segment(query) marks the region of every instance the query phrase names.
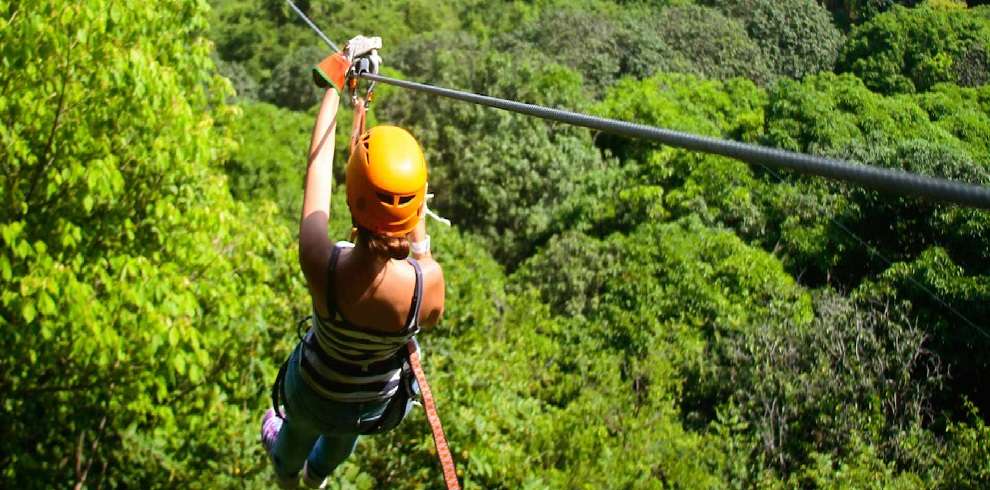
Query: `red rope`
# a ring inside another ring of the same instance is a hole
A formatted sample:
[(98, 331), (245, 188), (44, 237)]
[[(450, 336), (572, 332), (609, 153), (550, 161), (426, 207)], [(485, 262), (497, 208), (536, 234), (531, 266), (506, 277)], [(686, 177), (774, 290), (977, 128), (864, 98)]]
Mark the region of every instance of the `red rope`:
[(461, 490), (456, 474), (454, 462), (446, 440), (434, 400), (424, 372), (421, 365), (419, 355), (414, 341), (410, 341), (407, 345), (409, 353), (409, 361), (414, 373), (421, 392), (424, 407), (432, 432), (440, 462), (443, 470), (444, 478), (448, 490)]
[(354, 103), (354, 116), (349, 150), (352, 155), (358, 140), (365, 131), (366, 117), (366, 109), (364, 100), (359, 98)]

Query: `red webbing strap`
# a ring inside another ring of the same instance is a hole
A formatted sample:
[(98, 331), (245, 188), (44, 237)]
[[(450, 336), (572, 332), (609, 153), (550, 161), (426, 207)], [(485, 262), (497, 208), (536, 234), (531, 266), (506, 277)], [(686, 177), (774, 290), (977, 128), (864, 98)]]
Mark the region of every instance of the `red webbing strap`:
[(350, 143), (350, 152), (352, 155), (359, 138), (365, 132), (366, 114), (366, 107), (363, 99), (358, 98), (354, 104), (354, 118)]
[(420, 362), (419, 355), (414, 341), (410, 341), (407, 345), (409, 353), (409, 361), (420, 389), (424, 408), (431, 428), (438, 455), (443, 471), (446, 484), (448, 490), (460, 490), (460, 486), (456, 475), (454, 462), (447, 443), (433, 397)]

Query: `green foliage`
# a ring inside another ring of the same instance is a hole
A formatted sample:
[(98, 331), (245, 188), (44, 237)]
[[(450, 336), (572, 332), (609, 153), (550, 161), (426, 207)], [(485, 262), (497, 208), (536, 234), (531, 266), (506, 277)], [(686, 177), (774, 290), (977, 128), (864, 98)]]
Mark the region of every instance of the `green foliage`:
[[(431, 170), (430, 183), (437, 196), (435, 208), (459, 225), (491, 239), (495, 257), (510, 264), (529, 254), (549, 234), (554, 218), (568, 199), (597, 182), (605, 163), (585, 130), (444, 99), (438, 100), (419, 94), (402, 93), (401, 97), (383, 95), (376, 109), (379, 120), (408, 127), (424, 147)], [(440, 84), (539, 104), (579, 109), (587, 103), (578, 76), (560, 65), (545, 65), (499, 53), (478, 54), (468, 49), (465, 41), (458, 50), (431, 50), (434, 40), (427, 38), (420, 44), (410, 43), (402, 69)]]
[[(447, 303), (444, 321), (419, 339), (465, 488), (982, 488), (990, 470), (984, 384), (990, 340), (977, 327), (990, 324), (990, 214), (751, 167), (740, 162), (602, 134), (381, 86), (368, 122), (409, 127), (427, 150), (436, 210), (454, 219), (453, 230), (431, 223), (434, 253), (445, 269)], [(1, 392), (0, 487), (269, 488), (270, 465), (257, 442), (257, 419), (267, 405), (267, 385), (293, 342), (293, 322), (311, 308), (296, 265), (294, 238), (315, 98), (308, 70), (327, 50), (282, 0), (214, 1), (143, 6), (80, 2), (0, 3), (0, 166), (0, 388)], [(839, 22), (858, 22), (840, 61), (844, 75), (829, 74), (839, 37), (816, 1), (709, 1), (345, 2), (298, 2), (335, 42), (360, 34), (384, 36), (387, 75), (723, 138), (759, 143), (984, 184), (990, 183), (990, 87), (987, 83), (987, 11), (946, 0), (907, 10), (891, 0), (823, 1)], [(424, 415), (417, 410), (395, 432), (363, 439), (355, 455), (333, 474), (334, 488), (434, 488), (441, 484)], [(344, 240), (352, 227), (340, 184), (331, 198), (330, 236)], [(346, 103), (338, 116), (336, 182), (341, 181), (352, 114)]]
[(621, 250), (613, 243), (594, 239), (578, 232), (567, 232), (553, 237), (540, 252), (531, 257), (515, 274), (513, 283), (517, 287), (526, 288), (538, 285), (543, 302), (554, 312), (563, 316), (574, 317), (592, 314), (600, 308), (601, 295), (608, 283), (617, 280), (616, 267), (620, 261)]
[(500, 43), (519, 52), (519, 56), (543, 59), (566, 66), (578, 72), (593, 87), (605, 87), (619, 77), (626, 57), (620, 26), (611, 16), (598, 11), (572, 9), (562, 10), (547, 9), (538, 20), (515, 32)]
[(823, 3), (833, 14), (840, 26), (847, 29), (866, 22), (897, 5), (908, 6), (914, 6), (922, 2), (920, 0), (828, 0)]
[[(213, 7), (210, 37), (216, 42), (217, 53), (224, 62), (220, 67), (222, 74), (232, 79), (239, 94), (245, 97), (258, 99), (286, 108), (297, 110), (307, 109), (320, 100), (309, 75), (311, 67), (329, 54), (329, 49), (299, 18), (284, 1), (270, 0), (210, 0)], [(416, 34), (457, 27), (459, 16), (451, 6), (423, 1), (389, 1), (369, 3), (337, 2), (298, 2), (299, 7), (340, 47), (356, 34), (379, 35), (390, 49)]]
[[(955, 310), (979, 326), (987, 323), (988, 314), (981, 305), (988, 297), (985, 287), (989, 247), (973, 245), (990, 243), (990, 217), (984, 212), (885, 195), (850, 187), (827, 186), (791, 179), (792, 190), (778, 194), (770, 221), (780, 227), (768, 236), (782, 252), (790, 270), (799, 271), (810, 284), (828, 281), (849, 289), (860, 287), (877, 295), (911, 300), (915, 314), (923, 318), (934, 348), (956, 374), (946, 405), (957, 411), (963, 397), (985, 401), (976, 373), (984, 369), (982, 357), (972, 355), (973, 349), (983, 349), (987, 341), (968, 325), (965, 331), (954, 330), (960, 320)], [(962, 89), (944, 86), (931, 93), (908, 97), (883, 97), (866, 90), (858, 80), (848, 76), (823, 75), (798, 83), (782, 83), (769, 96), (767, 139), (776, 145), (852, 158), (864, 163), (983, 184), (990, 182), (982, 131), (986, 129), (985, 89)], [(880, 274), (888, 278), (877, 285), (868, 280)]]
[(849, 454), (841, 461), (837, 461), (829, 455), (818, 453), (813, 454), (813, 462), (787, 480), (790, 487), (816, 488), (834, 490), (850, 488), (863, 488), (897, 490), (905, 490), (926, 488), (922, 480), (915, 474), (908, 472), (898, 473), (896, 469), (879, 457), (873, 447), (854, 439), (849, 450)]
[(579, 72), (588, 86), (600, 92), (623, 76), (645, 77), (657, 72), (673, 71), (680, 72), (698, 72), (697, 68), (686, 52), (677, 52), (664, 38), (662, 13), (642, 8), (623, 10), (597, 5), (585, 8), (546, 9), (536, 21), (501, 37), (496, 44), (516, 52), (520, 56), (561, 64)]
[(990, 333), (981, 325), (986, 325), (990, 315), (987, 306), (990, 295), (990, 276), (985, 269), (969, 270), (960, 266), (960, 261), (943, 248), (933, 246), (912, 259), (894, 264), (875, 280), (865, 283), (860, 289), (863, 296), (896, 296), (912, 303), (920, 322), (924, 323), (931, 339), (930, 346), (952, 369), (953, 383), (944, 403), (946, 408), (962, 413), (966, 398), (981, 406), (989, 400), (983, 387), (982, 375), (990, 366), (986, 357), (978, 354), (990, 347)]
[[(721, 339), (742, 333), (761, 319), (776, 313), (800, 323), (810, 320), (810, 301), (783, 271), (780, 262), (760, 251), (747, 246), (731, 233), (704, 228), (694, 219), (688, 219), (678, 224), (645, 225), (620, 242), (626, 259), (616, 269), (616, 281), (610, 283), (603, 293), (604, 305), (593, 318), (597, 335), (607, 339), (607, 344), (629, 356), (639, 356), (659, 348), (651, 343), (663, 339), (675, 344), (659, 351), (671, 353), (687, 379), (684, 388), (685, 410), (696, 413), (692, 417), (709, 417), (716, 402), (715, 395), (721, 382), (715, 378), (716, 367), (723, 363), (716, 347)], [(651, 379), (650, 370), (645, 370), (640, 376)]]
[(672, 7), (662, 10), (654, 24), (660, 33), (660, 37), (674, 50), (691, 60), (694, 66), (694, 72), (709, 78), (724, 80), (735, 77), (745, 77), (759, 84), (766, 84), (774, 78), (770, 63), (758, 44), (747, 35), (745, 27), (735, 20), (724, 16), (717, 10), (708, 7), (691, 5)]
[(975, 88), (964, 88), (949, 84), (940, 84), (933, 87), (931, 91), (918, 95), (912, 99), (927, 112), (929, 117), (939, 128), (948, 132), (965, 144), (971, 155), (985, 168), (990, 164), (990, 102), (990, 84)]
[(884, 97), (870, 91), (862, 81), (850, 75), (823, 74), (800, 82), (783, 81), (771, 91), (767, 112), (766, 142), (788, 150), (825, 154), (838, 154), (846, 150), (850, 143), (858, 142), (866, 146), (890, 146), (898, 141), (909, 139), (922, 139), (937, 143), (950, 141), (950, 137), (932, 127), (926, 113), (905, 97)]
[[(583, 302), (583, 314), (589, 321), (590, 335), (605, 342), (605, 346), (623, 353), (628, 362), (658, 348), (654, 342), (687, 343), (678, 350), (660, 349), (678, 357), (674, 364), (702, 376), (706, 370), (699, 350), (709, 340), (745, 331), (754, 322), (773, 311), (798, 321), (807, 321), (810, 314), (810, 302), (782, 270), (780, 263), (762, 252), (747, 246), (731, 233), (704, 228), (695, 218), (673, 224), (641, 226), (628, 236), (616, 234), (596, 245), (591, 238), (572, 235), (556, 240), (520, 268), (514, 280), (538, 286), (544, 299), (564, 312), (576, 312)], [(603, 252), (601, 258), (588, 264), (588, 255), (567, 252), (569, 248)], [(696, 379), (686, 390), (699, 400), (706, 386)], [(577, 298), (565, 303), (564, 298)]]
[(5, 68), (0, 110), (8, 124), (1, 129), (3, 173), (0, 198), (3, 210), (1, 262), (3, 289), (0, 299), (0, 370), (4, 394), (3, 487), (43, 488), (63, 486), (162, 487), (181, 481), (190, 486), (232, 485), (254, 466), (257, 449), (241, 427), (252, 417), (243, 407), (254, 402), (273, 365), (253, 361), (271, 349), (271, 334), (285, 331), (293, 312), (289, 293), (300, 293), (291, 235), (277, 223), (273, 206), (250, 207), (232, 200), (217, 167), (233, 147), (224, 129), (234, 114), (223, 102), (230, 86), (214, 74), (207, 41), (200, 35), (206, 28), (203, 5), (185, 2), (126, 4), (35, 2), (2, 9), (0, 57)]
[(216, 63), (218, 71), (231, 82), (237, 98), (241, 100), (254, 100), (258, 99), (259, 88), (257, 82), (248, 72), (243, 65), (237, 62), (227, 61), (214, 57), (214, 62)]
[[(695, 214), (708, 223), (735, 227), (748, 235), (760, 232), (765, 224), (756, 204), (759, 184), (746, 164), (732, 160), (671, 149), (651, 142), (625, 140), (602, 135), (597, 143), (618, 156), (625, 165), (633, 169), (618, 197), (619, 221), (626, 227), (651, 220)], [(709, 81), (686, 75), (658, 75), (642, 81), (625, 80), (611, 89), (596, 111), (605, 116), (699, 134), (753, 140), (762, 132), (764, 93), (748, 80), (734, 79), (727, 82)]]
[(732, 0), (730, 1), (710, 1), (706, 3), (719, 8), (729, 16), (742, 22), (748, 34), (759, 46), (775, 75), (799, 79), (808, 75), (832, 69), (842, 41), (842, 36), (832, 22), (828, 11), (815, 0)]
[(881, 304), (856, 305), (827, 290), (815, 299), (815, 318), (813, 322), (778, 321), (773, 314), (755, 328), (725, 343), (726, 368), (724, 372), (734, 405), (761, 441), (760, 450), (769, 466), (782, 474), (805, 465), (819, 465), (864, 445), (882, 461), (893, 461), (923, 471), (931, 461), (912, 438), (919, 438), (930, 446), (921, 427), (932, 417), (931, 400), (941, 387), (946, 373), (936, 357), (925, 348), (926, 335), (918, 326), (912, 324), (904, 309)]
[(870, 89), (886, 94), (925, 91), (941, 81), (957, 83), (968, 81), (978, 85), (986, 81), (986, 72), (980, 73), (980, 67), (985, 66), (990, 47), (990, 16), (974, 14), (987, 7), (966, 10), (954, 9), (938, 9), (926, 6), (910, 9), (898, 6), (853, 30), (841, 53), (837, 67), (840, 71), (853, 73), (861, 78)]
[(968, 405), (970, 420), (966, 423), (953, 423), (948, 427), (949, 442), (946, 454), (947, 459), (940, 483), (944, 488), (974, 489), (981, 488), (990, 478), (990, 429), (979, 415), (974, 406)]
[[(296, 25), (297, 19), (286, 14), (294, 15), (283, 3), (258, 0), (251, 2), (217, 0), (211, 2), (213, 8), (211, 15), (210, 32), (218, 57), (224, 62), (218, 65), (221, 73), (232, 80), (239, 96), (246, 98), (256, 98), (277, 104), (286, 103), (295, 108), (307, 107), (313, 103), (313, 84), (303, 84), (302, 80), (308, 79), (308, 69), (323, 58), (326, 49), (304, 26)], [(305, 72), (307, 76), (300, 80), (298, 75)], [(311, 58), (301, 58), (307, 54)]]
[(239, 144), (232, 157), (225, 162), (225, 171), (229, 178), (229, 190), (235, 198), (242, 201), (269, 201), (277, 204), (288, 225), (295, 227), (301, 212), (303, 181), (305, 175), (307, 152), (314, 117), (279, 108), (265, 103), (245, 101), (240, 107), (243, 112), (231, 129)]
[[(870, 164), (977, 183), (990, 182), (982, 133), (990, 121), (980, 102), (986, 95), (986, 90), (941, 88), (932, 93), (911, 97), (882, 97), (867, 90), (860, 81), (848, 75), (823, 75), (803, 81), (782, 83), (770, 93), (765, 140), (774, 146), (850, 158)], [(892, 198), (853, 188), (831, 188), (839, 192), (830, 196), (817, 184), (800, 184), (805, 192), (781, 194), (779, 204), (782, 222), (781, 238), (787, 243), (786, 250), (801, 251), (795, 261), (829, 269), (837, 263), (831, 260), (821, 261), (823, 255), (843, 256), (850, 261), (849, 272), (856, 278), (862, 277), (864, 263), (885, 268), (887, 264), (851, 243), (831, 253), (820, 249), (819, 244), (830, 242), (840, 245), (846, 233), (829, 224), (832, 218), (838, 219), (858, 235), (867, 235), (883, 256), (893, 259), (915, 256), (928, 246), (935, 236), (940, 243), (952, 244), (953, 255), (966, 264), (985, 270), (979, 263), (987, 258), (983, 250), (969, 245), (987, 240), (984, 213), (934, 205), (904, 198)], [(831, 239), (818, 233), (808, 234), (808, 223), (802, 215), (821, 224), (819, 232), (834, 235)], [(795, 199), (805, 199), (808, 213), (795, 213)], [(859, 250), (857, 258), (848, 247)]]
[(323, 92), (314, 85), (311, 74), (312, 67), (324, 57), (326, 49), (318, 47), (305, 47), (293, 51), (282, 59), (275, 67), (271, 76), (259, 92), (260, 98), (281, 107), (296, 110), (305, 110), (317, 104), (320, 100)]

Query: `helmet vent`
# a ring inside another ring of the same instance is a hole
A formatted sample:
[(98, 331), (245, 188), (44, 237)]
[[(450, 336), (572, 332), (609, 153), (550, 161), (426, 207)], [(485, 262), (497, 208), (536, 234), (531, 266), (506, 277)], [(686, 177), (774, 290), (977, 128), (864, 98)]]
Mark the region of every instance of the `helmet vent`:
[(398, 205), (401, 206), (407, 204), (411, 201), (412, 201), (415, 196), (416, 195), (408, 195), (404, 196), (400, 196), (398, 199)]
[(385, 204), (390, 206), (394, 204), (394, 196), (391, 195), (386, 193), (376, 193), (377, 196), (380, 201)]

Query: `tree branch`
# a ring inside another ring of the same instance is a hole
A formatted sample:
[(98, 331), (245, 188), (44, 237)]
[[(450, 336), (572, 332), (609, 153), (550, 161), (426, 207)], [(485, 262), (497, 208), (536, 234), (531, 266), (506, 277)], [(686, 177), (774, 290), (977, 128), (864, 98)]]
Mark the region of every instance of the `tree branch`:
[[(81, 461), (83, 457), (82, 452), (82, 446), (85, 432), (80, 434), (79, 444), (77, 445), (76, 460), (76, 471), (78, 480), (74, 487), (74, 490), (81, 490), (84, 484), (92, 465), (94, 458), (89, 458), (84, 469), (80, 472)], [(108, 417), (106, 410), (97, 429), (97, 433), (90, 446), (90, 454), (96, 453), (100, 444), (106, 428)]]
[[(60, 79), (61, 83), (57, 111), (51, 127), (42, 160), (31, 179), (30, 188), (25, 198), (24, 202), (29, 205), (44, 172), (50, 164), (54, 162), (55, 156), (52, 151), (56, 134), (61, 125), (62, 117), (65, 111), (66, 78), (65, 71), (65, 62), (60, 70), (63, 74)], [(69, 56), (78, 41), (70, 44), (65, 60), (68, 60)]]

